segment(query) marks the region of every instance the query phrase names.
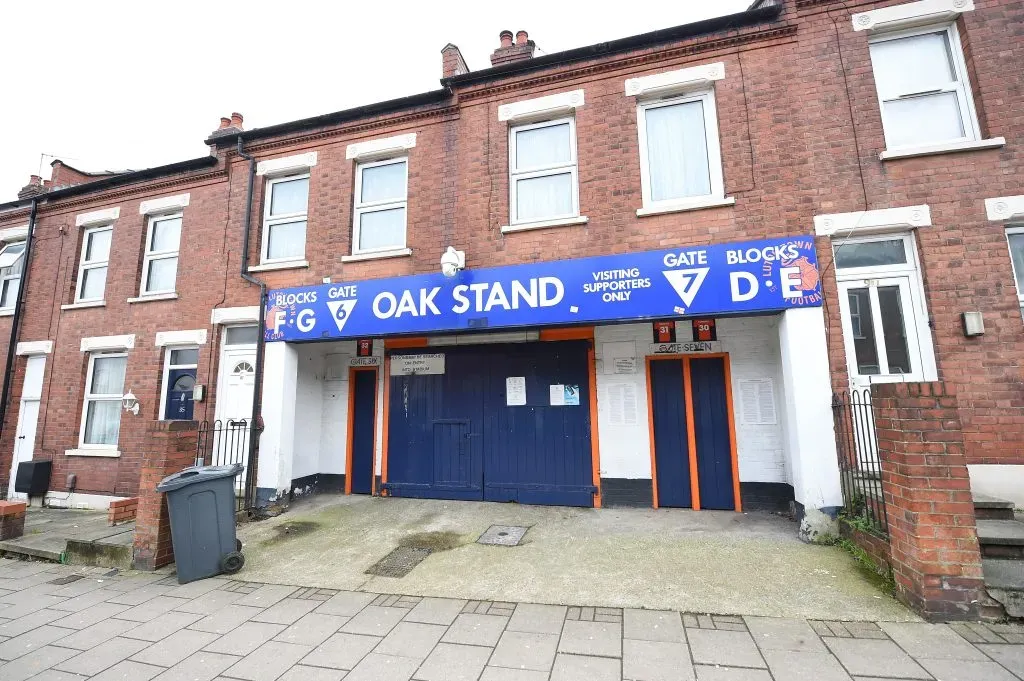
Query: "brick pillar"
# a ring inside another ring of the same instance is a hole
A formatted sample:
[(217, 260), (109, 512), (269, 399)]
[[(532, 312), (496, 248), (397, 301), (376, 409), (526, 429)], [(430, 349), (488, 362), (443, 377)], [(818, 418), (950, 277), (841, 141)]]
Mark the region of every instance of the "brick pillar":
[(194, 464), (198, 437), (198, 423), (194, 421), (154, 421), (147, 426), (147, 444), (141, 466), (133, 552), (134, 568), (141, 570), (154, 570), (173, 561), (169, 518), (164, 494), (155, 491), (157, 484), (165, 477)]
[(878, 384), (872, 388), (884, 497), (887, 509), (892, 565), (898, 597), (926, 618), (935, 620), (976, 619), (986, 596), (983, 584), (981, 557), (976, 529), (973, 503), (954, 385), (935, 383)]
[(0, 540), (4, 541), (17, 538), (23, 536), (26, 512), (27, 508), (27, 503), (23, 501), (0, 501)]

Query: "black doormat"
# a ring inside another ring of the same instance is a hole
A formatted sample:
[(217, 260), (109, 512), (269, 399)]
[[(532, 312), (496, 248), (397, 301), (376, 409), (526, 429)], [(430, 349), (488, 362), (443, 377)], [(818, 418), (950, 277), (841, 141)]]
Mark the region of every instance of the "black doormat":
[(365, 574), (396, 578), (400, 578), (405, 576), (431, 553), (430, 549), (411, 547), (398, 547), (364, 572)]

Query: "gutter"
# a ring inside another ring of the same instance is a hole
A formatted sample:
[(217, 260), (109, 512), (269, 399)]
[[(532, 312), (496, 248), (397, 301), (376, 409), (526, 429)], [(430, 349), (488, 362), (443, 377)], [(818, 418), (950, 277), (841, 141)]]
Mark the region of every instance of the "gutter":
[(28, 285), (38, 202), (38, 196), (32, 198), (26, 242), (26, 246), (23, 256), (23, 269), (13, 316), (5, 368), (2, 391), (0, 398), (0, 434), (2, 434), (13, 380), (13, 370), (16, 354), (16, 348)]

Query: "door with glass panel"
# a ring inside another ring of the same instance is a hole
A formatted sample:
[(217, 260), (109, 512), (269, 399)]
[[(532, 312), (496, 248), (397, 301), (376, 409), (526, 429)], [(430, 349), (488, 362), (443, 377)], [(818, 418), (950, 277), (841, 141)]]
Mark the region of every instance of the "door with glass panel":
[(241, 463), (247, 468), (235, 480), (237, 493), (243, 496), (248, 479), (248, 472), (251, 418), (255, 385), (256, 345), (258, 331), (256, 325), (225, 328), (221, 356), (215, 412), (218, 427), (214, 432), (210, 464), (219, 465)]

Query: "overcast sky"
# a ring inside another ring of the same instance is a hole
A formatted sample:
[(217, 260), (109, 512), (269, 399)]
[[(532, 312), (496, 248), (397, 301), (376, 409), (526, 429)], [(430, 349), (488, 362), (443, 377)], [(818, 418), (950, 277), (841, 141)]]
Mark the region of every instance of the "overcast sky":
[(0, 83), (4, 84), (0, 114), (0, 201), (9, 201), (41, 166), (45, 178), (53, 156), (83, 170), (138, 169), (206, 155), (205, 137), (233, 110), (244, 114), (246, 128), (260, 127), (439, 88), (441, 48), (449, 41), (459, 46), (471, 70), (487, 68), (501, 29), (527, 30), (542, 53), (551, 53), (744, 10), (751, 0), (635, 0), (603, 12), (600, 4), (550, 0), (448, 1), (444, 2), (389, 0), (334, 2), (193, 1), (133, 2), (54, 0), (46, 3), (0, 2), (0, 26), (6, 27), (0, 45)]

